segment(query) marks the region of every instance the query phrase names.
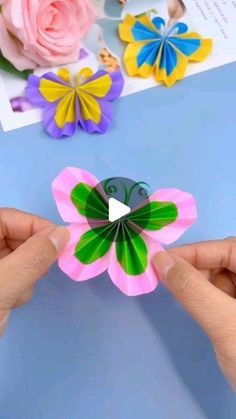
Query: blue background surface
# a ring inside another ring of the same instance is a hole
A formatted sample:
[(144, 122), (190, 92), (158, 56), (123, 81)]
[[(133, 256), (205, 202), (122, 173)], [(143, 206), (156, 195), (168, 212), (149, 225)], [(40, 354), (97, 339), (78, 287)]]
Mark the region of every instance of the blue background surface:
[[(164, 288), (160, 287), (152, 294), (137, 298), (129, 298), (121, 294), (113, 285), (106, 274), (85, 283), (76, 283), (69, 280), (55, 265), (46, 278), (38, 284), (32, 303), (13, 312), (7, 333), (0, 343), (0, 419), (165, 419), (234, 419), (236, 414), (236, 401), (216, 365), (213, 352), (205, 335)], [(64, 141), (55, 141), (45, 135), (40, 124), (13, 132), (0, 134), (0, 174), (1, 182), (0, 205), (15, 207), (47, 217), (57, 223), (61, 222), (51, 195), (51, 181), (67, 165), (85, 168), (101, 179), (113, 176), (124, 176), (148, 181), (153, 191), (160, 187), (176, 187), (191, 192), (197, 199), (199, 215), (198, 221), (178, 243), (236, 235), (236, 141), (235, 130), (236, 64), (188, 78), (172, 89), (156, 88), (122, 99), (115, 104), (115, 123), (106, 136), (90, 136), (80, 132), (78, 136)]]

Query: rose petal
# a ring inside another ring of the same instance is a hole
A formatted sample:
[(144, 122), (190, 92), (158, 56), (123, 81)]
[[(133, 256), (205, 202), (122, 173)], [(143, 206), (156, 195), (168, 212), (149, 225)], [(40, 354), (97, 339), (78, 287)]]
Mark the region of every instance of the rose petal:
[[(40, 66), (52, 66), (64, 64), (77, 61), (82, 38), (90, 29), (97, 16), (96, 12), (92, 4), (91, 0), (62, 0), (58, 1), (52, 0), (13, 0), (2, 3), (2, 18), (4, 21), (4, 27), (15, 37), (16, 41), (12, 41), (13, 45), (18, 42), (17, 50), (19, 57), (9, 51), (6, 56), (11, 57), (10, 61), (20, 69), (21, 65), (20, 60), (26, 59), (27, 64), (27, 68), (35, 68), (34, 62)], [(0, 47), (6, 42), (1, 40)], [(5, 46), (5, 50), (10, 48)], [(2, 38), (0, 31), (0, 38)]]
[(4, 20), (2, 15), (0, 15), (0, 49), (2, 54), (6, 59), (12, 63), (17, 70), (22, 71), (29, 69), (34, 69), (36, 66), (35, 62), (21, 54), (21, 47), (19, 43), (10, 36), (6, 28)]

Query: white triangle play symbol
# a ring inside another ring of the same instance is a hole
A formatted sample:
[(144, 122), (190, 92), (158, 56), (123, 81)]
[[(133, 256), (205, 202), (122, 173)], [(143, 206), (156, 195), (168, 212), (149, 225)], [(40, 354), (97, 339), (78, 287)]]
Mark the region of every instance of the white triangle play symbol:
[(110, 198), (109, 201), (109, 221), (112, 222), (113, 222), (117, 220), (131, 212), (131, 208), (128, 206), (119, 201), (114, 198)]

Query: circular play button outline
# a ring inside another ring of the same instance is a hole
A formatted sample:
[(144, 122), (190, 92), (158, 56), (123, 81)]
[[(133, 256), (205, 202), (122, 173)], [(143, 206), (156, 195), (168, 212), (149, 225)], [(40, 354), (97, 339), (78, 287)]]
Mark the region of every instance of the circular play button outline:
[[(95, 189), (106, 202), (108, 210), (107, 220), (92, 220), (87, 215), (88, 222), (93, 232), (102, 238), (111, 241), (124, 241), (125, 234), (118, 234), (128, 228), (132, 238), (140, 234), (145, 228), (149, 221), (150, 211), (148, 204), (149, 203), (150, 189), (149, 185), (145, 182), (141, 181), (138, 182), (126, 177), (111, 177), (103, 180), (94, 187), (89, 194), (85, 206), (85, 215), (90, 213), (92, 201), (94, 203), (92, 196)], [(129, 216), (128, 212), (131, 213), (136, 209), (144, 205), (147, 206), (147, 211), (145, 211), (145, 221), (142, 221), (142, 227), (133, 228), (135, 223), (127, 220), (128, 215)], [(113, 206), (113, 211), (118, 210), (122, 213), (121, 209), (127, 206), (127, 214), (119, 217), (116, 216), (114, 221), (109, 221), (109, 215), (111, 202), (116, 204), (116, 210)], [(105, 224), (107, 228), (102, 228), (100, 224)], [(112, 229), (108, 227), (112, 225)]]

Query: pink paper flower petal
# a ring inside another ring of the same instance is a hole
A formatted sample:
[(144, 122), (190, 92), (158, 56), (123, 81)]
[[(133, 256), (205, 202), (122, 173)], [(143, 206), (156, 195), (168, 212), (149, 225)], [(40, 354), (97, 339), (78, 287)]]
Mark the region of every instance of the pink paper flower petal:
[(99, 259), (95, 262), (90, 264), (82, 264), (74, 255), (75, 248), (80, 239), (81, 235), (92, 228), (86, 223), (83, 224), (75, 224), (70, 226), (69, 229), (71, 235), (70, 240), (64, 252), (60, 257), (58, 262), (60, 269), (68, 275), (72, 279), (76, 281), (84, 281), (95, 277), (107, 270), (109, 261), (109, 252), (104, 256)]
[(145, 242), (148, 247), (148, 265), (145, 272), (141, 275), (131, 276), (124, 272), (123, 268), (118, 261), (116, 255), (116, 251), (115, 244), (112, 246), (109, 264), (108, 272), (112, 281), (122, 292), (128, 296), (136, 296), (148, 293), (154, 291), (157, 286), (159, 281), (157, 274), (154, 270), (152, 263), (152, 259), (155, 254), (164, 250), (161, 245), (156, 243), (144, 233), (141, 234)]
[(70, 197), (71, 192), (76, 185), (80, 183), (85, 183), (94, 188), (99, 182), (92, 174), (84, 170), (70, 167), (64, 169), (54, 181), (52, 185), (52, 190), (55, 201), (59, 212), (62, 218), (65, 222), (74, 223), (87, 223), (87, 218), (79, 213), (75, 206), (73, 204)]
[[(147, 247), (148, 251), (142, 250), (141, 241), (136, 241), (140, 247), (133, 255), (127, 247), (133, 236), (129, 235), (123, 249), (119, 241), (118, 255), (119, 259), (123, 261), (124, 266), (118, 261), (116, 250), (117, 244), (115, 241), (107, 246), (106, 242), (102, 241), (101, 246), (106, 245), (100, 253), (100, 258), (93, 262), (98, 254), (99, 248), (101, 250), (99, 237), (92, 238), (91, 228), (86, 217), (79, 214), (70, 197), (72, 189), (80, 182), (86, 183), (92, 188), (96, 187), (100, 184), (96, 178), (91, 174), (81, 169), (73, 168), (65, 168), (53, 183), (53, 194), (59, 211), (64, 220), (73, 224), (70, 226), (71, 238), (64, 252), (59, 259), (59, 266), (69, 277), (76, 281), (83, 281), (97, 276), (107, 270), (110, 277), (114, 284), (125, 294), (129, 296), (135, 296), (145, 294), (151, 292), (157, 287), (159, 280), (157, 275), (153, 268), (152, 259), (157, 252), (164, 251), (160, 243), (170, 244), (181, 236), (185, 230), (193, 224), (197, 217), (196, 207), (194, 198), (189, 194), (176, 189), (163, 189), (156, 192), (149, 198), (149, 202), (167, 202), (174, 203), (178, 210), (178, 215), (177, 220), (158, 231), (148, 230), (141, 231), (137, 226), (137, 231), (143, 239)], [(138, 250), (145, 251), (145, 257), (142, 261), (141, 269), (137, 269), (136, 263), (140, 262), (133, 257), (140, 257)], [(108, 220), (101, 219), (94, 222), (93, 227), (105, 226), (110, 228)], [(84, 262), (80, 262), (75, 255), (76, 247), (81, 237), (85, 232), (89, 232), (80, 243), (77, 254)], [(135, 263), (134, 268), (130, 269), (130, 265), (128, 266), (126, 257), (132, 257), (131, 262)], [(144, 273), (135, 275), (135, 273), (145, 269)], [(107, 199), (104, 192), (99, 192)], [(135, 224), (131, 227), (135, 230)], [(127, 275), (127, 270), (131, 273)]]
[(195, 200), (191, 194), (181, 191), (177, 189), (161, 189), (156, 192), (150, 196), (149, 201), (153, 201), (170, 202), (174, 203), (178, 209), (178, 217), (176, 221), (157, 231), (146, 230), (146, 234), (147, 234), (156, 241), (163, 244), (170, 244), (177, 240), (197, 219), (197, 212)]

